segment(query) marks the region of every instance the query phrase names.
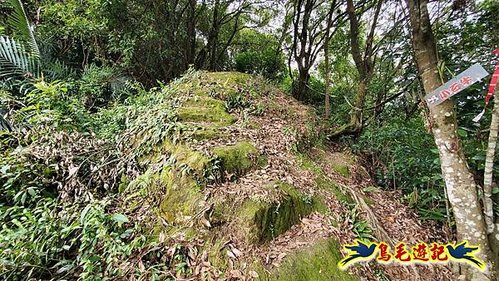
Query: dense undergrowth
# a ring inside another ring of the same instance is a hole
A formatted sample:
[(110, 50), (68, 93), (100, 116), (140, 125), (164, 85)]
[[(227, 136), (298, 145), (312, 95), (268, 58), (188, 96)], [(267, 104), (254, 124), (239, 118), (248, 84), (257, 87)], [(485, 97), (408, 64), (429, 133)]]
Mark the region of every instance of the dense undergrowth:
[[(216, 80), (202, 81), (200, 72), (190, 72), (180, 79), (147, 91), (137, 85), (130, 86), (136, 94), (125, 99), (121, 96), (95, 109), (80, 96), (85, 93), (84, 87), (76, 83), (57, 81), (51, 83), (39, 82), (32, 93), (21, 99), (4, 94), (11, 111), (12, 123), (15, 128), (11, 133), (3, 131), (1, 136), (0, 219), (3, 223), (0, 232), (0, 272), (2, 279), (72, 279), (95, 280), (126, 276), (154, 280), (187, 274), (186, 249), (180, 241), (158, 237), (150, 220), (133, 213), (128, 203), (135, 194), (147, 192), (148, 186), (130, 182), (146, 171), (150, 173), (169, 166), (180, 169), (182, 173), (193, 173), (192, 168), (182, 164), (170, 152), (157, 159), (149, 157), (166, 141), (174, 145), (194, 136), (197, 129), (180, 122), (181, 116), (177, 109), (193, 94), (188, 91), (207, 91), (213, 94), (227, 89)], [(228, 90), (223, 108), (229, 110), (244, 105), (245, 100), (237, 95), (240, 89)], [(213, 171), (199, 175), (208, 181), (217, 180)], [(257, 85), (247, 85), (246, 89), (256, 90)], [(255, 106), (249, 109), (257, 114), (259, 109)]]

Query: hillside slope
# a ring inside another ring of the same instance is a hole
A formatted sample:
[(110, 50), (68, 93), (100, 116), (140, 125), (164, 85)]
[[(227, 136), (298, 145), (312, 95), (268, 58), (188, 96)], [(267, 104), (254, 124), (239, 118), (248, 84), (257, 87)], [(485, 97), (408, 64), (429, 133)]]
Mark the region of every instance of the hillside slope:
[[(116, 107), (102, 112), (95, 127), (100, 140), (93, 135), (56, 133), (58, 141), (47, 145), (45, 140), (30, 145), (24, 153), (29, 160), (60, 161), (56, 173), (50, 180), (57, 183), (58, 198), (67, 204), (81, 207), (76, 218), (69, 219), (73, 228), (58, 229), (67, 235), (53, 243), (62, 249), (53, 256), (65, 256), (68, 261), (76, 260), (68, 274), (76, 278), (100, 278), (120, 280), (144, 279), (237, 280), (385, 280), (389, 278), (395, 280), (452, 280), (447, 268), (379, 266), (373, 263), (342, 271), (335, 266), (342, 257), (340, 244), (352, 242), (356, 237), (396, 242), (445, 241), (432, 224), (421, 222), (412, 210), (400, 203), (400, 193), (381, 190), (373, 186), (365, 169), (359, 165), (356, 157), (347, 151), (333, 151), (321, 141), (318, 119), (313, 110), (289, 97), (258, 77), (237, 73), (209, 73), (195, 72), (140, 99), (137, 104)], [(88, 155), (78, 160), (65, 158), (53, 152), (58, 149), (70, 154), (83, 146), (88, 148)], [(92, 219), (99, 221), (99, 229), (87, 229), (87, 218), (99, 210)], [(4, 264), (1, 269), (6, 272), (25, 268)], [(55, 274), (45, 275), (46, 279), (64, 276), (65, 271), (58, 270)], [(98, 234), (88, 241), (81, 238), (90, 232)], [(8, 261), (12, 257), (4, 251), (1, 256)], [(65, 264), (46, 264), (60, 269)]]

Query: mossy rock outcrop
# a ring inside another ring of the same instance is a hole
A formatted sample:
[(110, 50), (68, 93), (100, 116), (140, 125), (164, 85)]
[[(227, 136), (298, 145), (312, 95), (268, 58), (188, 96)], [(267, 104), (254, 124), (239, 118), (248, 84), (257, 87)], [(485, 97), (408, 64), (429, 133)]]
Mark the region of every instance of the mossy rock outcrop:
[(197, 211), (197, 209), (203, 199), (200, 189), (195, 180), (191, 177), (168, 168), (164, 168), (160, 174), (161, 182), (165, 185), (164, 194), (162, 194), (159, 215), (168, 223), (172, 225), (186, 225), (186, 221), (191, 219)]
[(248, 242), (257, 244), (269, 241), (288, 230), (294, 225), (300, 222), (301, 219), (309, 214), (313, 211), (324, 211), (326, 208), (323, 201), (319, 198), (307, 195), (300, 192), (293, 186), (283, 183), (278, 183), (277, 188), (285, 194), (278, 202), (269, 203), (252, 199), (245, 202), (239, 210), (238, 215), (242, 225), (242, 229), (245, 233)]
[(258, 280), (264, 281), (286, 281), (290, 280), (299, 281), (354, 281), (359, 280), (356, 276), (349, 274), (348, 271), (342, 271), (338, 268), (337, 264), (343, 257), (340, 251), (340, 245), (334, 239), (323, 240), (310, 247), (285, 258), (280, 267), (275, 269), (269, 273), (259, 269), (259, 276)]
[(225, 105), (223, 101), (204, 96), (199, 96), (199, 95), (188, 99), (188, 100), (183, 103), (182, 107), (178, 109), (177, 114), (180, 120), (188, 124), (188, 131), (192, 131), (190, 135), (193, 139), (199, 140), (219, 138), (227, 135), (219, 131), (220, 128), (233, 124), (236, 120), (236, 118), (228, 113), (225, 108)]
[(266, 161), (264, 157), (260, 156), (258, 151), (255, 146), (248, 142), (239, 142), (234, 145), (218, 147), (213, 150), (214, 155), (221, 160), (222, 166), (225, 172), (240, 175), (248, 171), (257, 166), (264, 165)]
[(201, 188), (193, 177), (179, 171), (172, 167), (166, 166), (157, 172), (148, 171), (130, 183), (130, 187), (139, 191), (139, 197), (133, 196), (135, 202), (128, 202), (130, 206), (136, 206), (141, 203), (140, 201), (147, 197), (151, 200), (158, 202), (159, 208), (155, 211), (160, 218), (170, 226), (180, 226), (187, 225), (187, 222), (198, 212), (198, 208), (203, 199), (202, 193), (200, 192)]

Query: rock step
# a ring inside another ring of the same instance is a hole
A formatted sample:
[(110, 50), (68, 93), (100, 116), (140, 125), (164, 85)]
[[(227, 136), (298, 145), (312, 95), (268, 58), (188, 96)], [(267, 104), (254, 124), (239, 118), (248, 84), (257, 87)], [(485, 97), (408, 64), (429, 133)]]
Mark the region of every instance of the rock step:
[(253, 168), (261, 167), (265, 165), (267, 161), (265, 157), (260, 155), (258, 149), (254, 145), (249, 142), (243, 141), (244, 142), (239, 142), (233, 145), (226, 146), (222, 146), (214, 148), (212, 152), (221, 162), (222, 169), (225, 173), (240, 176)]
[(272, 192), (278, 192), (282, 194), (277, 202), (267, 202), (254, 199), (249, 199), (244, 202), (236, 212), (238, 223), (243, 234), (248, 242), (254, 244), (260, 244), (271, 240), (290, 229), (294, 225), (299, 223), (302, 218), (314, 211), (326, 212), (327, 208), (321, 198), (308, 195), (298, 191), (294, 186), (280, 182), (268, 187), (270, 189), (277, 189)]
[(228, 113), (225, 108), (225, 105), (223, 101), (207, 97), (194, 97), (196, 98), (191, 98), (184, 102), (182, 106), (178, 109), (177, 113), (179, 117), (180, 121), (195, 122), (211, 122), (213, 123), (212, 127), (220, 127), (227, 126), (233, 124), (236, 120), (236, 118)]

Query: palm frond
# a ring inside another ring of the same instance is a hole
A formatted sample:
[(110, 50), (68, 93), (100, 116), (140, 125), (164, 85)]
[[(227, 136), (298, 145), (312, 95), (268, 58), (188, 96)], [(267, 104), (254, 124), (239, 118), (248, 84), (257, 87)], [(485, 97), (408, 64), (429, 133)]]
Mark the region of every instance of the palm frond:
[(9, 4), (13, 9), (13, 10), (8, 17), (8, 23), (20, 37), (21, 41), (24, 41), (28, 44), (29, 48), (28, 50), (33, 56), (38, 57), (40, 56), (40, 52), (36, 41), (34, 35), (33, 28), (30, 24), (22, 4), (20, 0), (6, 0)]
[(0, 79), (7, 81), (10, 79), (21, 79), (39, 77), (41, 73), (40, 70), (40, 62), (39, 57), (27, 51), (23, 44), (10, 37), (0, 36)]
[(0, 116), (0, 131), (12, 131), (12, 128), (9, 122), (1, 115)]

